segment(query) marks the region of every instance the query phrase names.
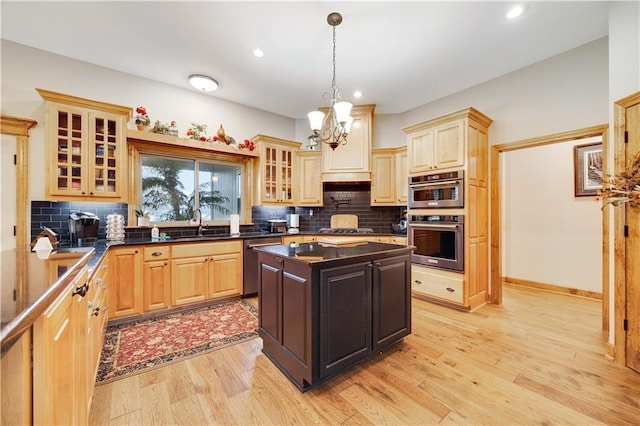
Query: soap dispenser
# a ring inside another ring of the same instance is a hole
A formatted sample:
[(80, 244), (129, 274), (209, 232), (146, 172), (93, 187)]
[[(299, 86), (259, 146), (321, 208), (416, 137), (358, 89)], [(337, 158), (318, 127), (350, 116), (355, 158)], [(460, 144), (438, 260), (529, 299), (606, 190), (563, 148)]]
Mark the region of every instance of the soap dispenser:
[(152, 229), (151, 232), (151, 238), (154, 239), (158, 239), (159, 237), (159, 230), (157, 226), (157, 225), (154, 224)]

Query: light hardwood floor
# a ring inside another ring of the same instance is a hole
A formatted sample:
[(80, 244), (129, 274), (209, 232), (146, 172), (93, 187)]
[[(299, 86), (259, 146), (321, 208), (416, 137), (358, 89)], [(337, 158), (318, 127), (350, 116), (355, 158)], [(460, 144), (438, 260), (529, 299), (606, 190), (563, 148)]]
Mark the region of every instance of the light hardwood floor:
[(504, 286), (504, 306), (487, 305), (472, 313), (461, 312), (413, 299), (413, 333), (391, 351), (361, 365), (307, 393), (301, 394), (261, 352), (261, 339), (255, 339), (145, 373), (97, 387), (90, 415), (90, 424), (134, 425), (147, 424), (254, 424), (258, 425), (329, 424), (470, 424), (513, 425), (552, 424), (609, 425), (640, 424), (640, 374), (604, 359), (606, 339), (600, 329), (600, 301), (513, 286)]

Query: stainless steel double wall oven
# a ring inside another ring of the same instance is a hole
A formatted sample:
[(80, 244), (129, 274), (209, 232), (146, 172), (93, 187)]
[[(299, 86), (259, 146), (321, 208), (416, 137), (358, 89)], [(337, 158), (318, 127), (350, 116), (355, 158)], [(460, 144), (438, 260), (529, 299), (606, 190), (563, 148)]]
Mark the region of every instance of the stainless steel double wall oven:
[[(409, 244), (416, 247), (412, 255), (412, 262), (429, 267), (460, 272), (464, 272), (464, 172), (460, 170), (449, 172), (437, 173), (419, 176), (413, 176), (409, 178), (409, 209), (407, 230)], [(440, 209), (447, 209), (445, 213), (439, 214)]]

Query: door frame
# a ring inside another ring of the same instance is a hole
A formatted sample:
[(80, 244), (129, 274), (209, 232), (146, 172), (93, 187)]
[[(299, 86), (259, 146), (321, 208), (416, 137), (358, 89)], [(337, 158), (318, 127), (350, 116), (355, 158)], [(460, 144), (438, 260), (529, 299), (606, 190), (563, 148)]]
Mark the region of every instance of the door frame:
[[(626, 295), (628, 290), (627, 285), (633, 285), (626, 282), (626, 265), (627, 257), (624, 233), (624, 226), (626, 222), (625, 208), (617, 208), (609, 207), (605, 210), (613, 211), (613, 226), (614, 262), (613, 266), (614, 272), (614, 289), (615, 293), (614, 304), (614, 323), (613, 327), (614, 339), (613, 348), (608, 348), (608, 353), (618, 364), (626, 366), (626, 333), (624, 329), (624, 321), (626, 314)], [(626, 162), (625, 153), (626, 149), (625, 145), (626, 115), (627, 108), (640, 103), (640, 91), (614, 102), (614, 126), (613, 131), (614, 147), (614, 166), (613, 175), (624, 171)]]
[(27, 246), (28, 240), (27, 212), (29, 211), (28, 200), (28, 150), (29, 130), (37, 124), (37, 120), (26, 118), (22, 118), (3, 115), (0, 118), (0, 133), (16, 136), (16, 242), (16, 248), (23, 248)]
[[(500, 174), (501, 176), (500, 153), (548, 145), (597, 136), (601, 136), (603, 141), (603, 174), (607, 173), (608, 144), (607, 142), (608, 124), (603, 124), (586, 128), (549, 135), (503, 144), (492, 145), (490, 162), (491, 166), (490, 188), (491, 194), (491, 250), (490, 273), (490, 304), (502, 305), (502, 268), (501, 243), (502, 231)], [(609, 291), (608, 242), (606, 238), (603, 245), (602, 300), (602, 330), (609, 330)], [(602, 224), (603, 228), (603, 237), (608, 234), (608, 215), (603, 214)]]

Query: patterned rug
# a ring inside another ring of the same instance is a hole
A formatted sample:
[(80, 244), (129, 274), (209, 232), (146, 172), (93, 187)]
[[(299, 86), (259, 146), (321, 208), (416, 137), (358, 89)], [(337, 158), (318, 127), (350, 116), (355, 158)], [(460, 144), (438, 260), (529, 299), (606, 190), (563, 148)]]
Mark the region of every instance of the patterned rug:
[(105, 340), (98, 369), (96, 384), (102, 384), (151, 369), (161, 367), (167, 364), (257, 337), (258, 320), (256, 307), (246, 300), (241, 300), (190, 310), (135, 322), (107, 327)]

